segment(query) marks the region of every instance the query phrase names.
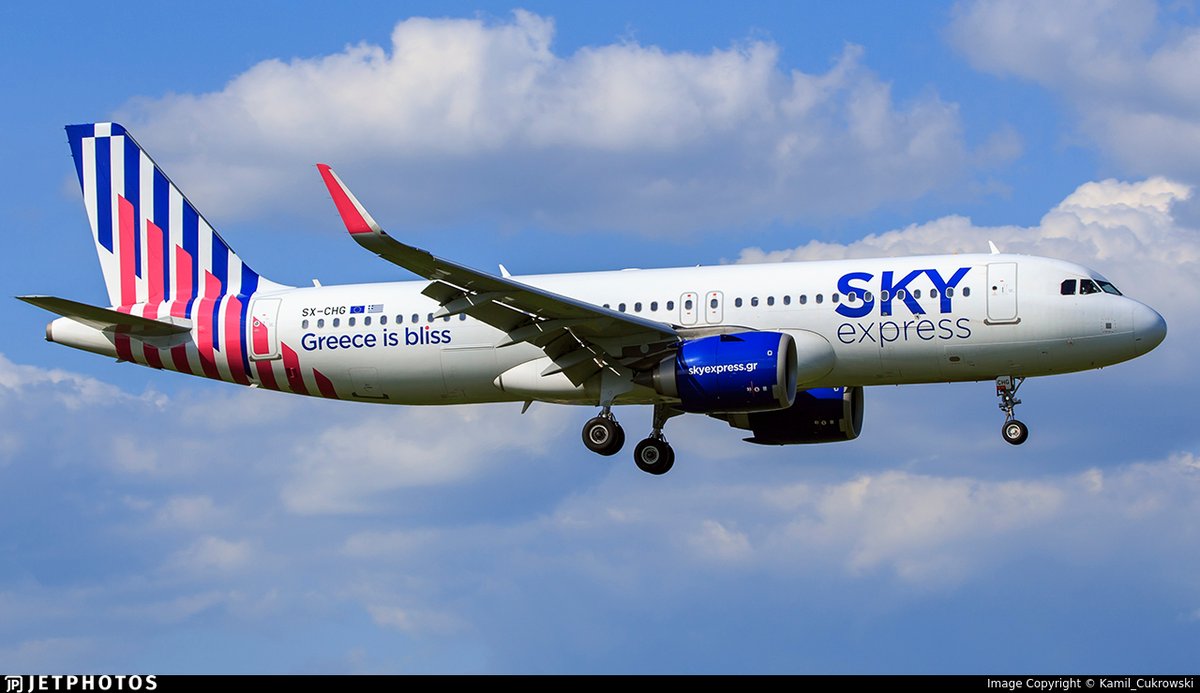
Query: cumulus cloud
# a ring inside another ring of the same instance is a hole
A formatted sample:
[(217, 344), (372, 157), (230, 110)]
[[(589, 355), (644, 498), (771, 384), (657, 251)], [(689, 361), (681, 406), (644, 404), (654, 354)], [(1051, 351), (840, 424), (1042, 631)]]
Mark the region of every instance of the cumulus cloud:
[(214, 219), (309, 214), (324, 204), (312, 165), (318, 159), (333, 164), (384, 224), (458, 224), (483, 212), (494, 222), (561, 228), (613, 228), (660, 232), (859, 213), (958, 184), (976, 163), (1010, 160), (1020, 149), (1011, 132), (1001, 132), (976, 155), (966, 148), (958, 108), (930, 92), (897, 104), (889, 84), (865, 66), (862, 48), (848, 45), (826, 72), (810, 73), (786, 68), (776, 44), (756, 39), (706, 53), (670, 51), (629, 41), (582, 48), (569, 56), (555, 53), (553, 20), (518, 10), (509, 21), (411, 18), (397, 23), (387, 46), (358, 43), (332, 55), (263, 62), (232, 78), (221, 91), (141, 99), (126, 104), (118, 115)]
[(1151, 0), (1076, 0), (1057, 2), (978, 0), (958, 6), (949, 30), (950, 39), (975, 67), (989, 72), (1031, 80), (1062, 96), (1073, 108), (1081, 130), (1124, 167), (1140, 175), (1167, 174), (1193, 182), (1200, 182), (1200, 165), (1193, 154), (1200, 146), (1200, 73), (1194, 68), (1200, 59), (1200, 27), (1174, 17)]

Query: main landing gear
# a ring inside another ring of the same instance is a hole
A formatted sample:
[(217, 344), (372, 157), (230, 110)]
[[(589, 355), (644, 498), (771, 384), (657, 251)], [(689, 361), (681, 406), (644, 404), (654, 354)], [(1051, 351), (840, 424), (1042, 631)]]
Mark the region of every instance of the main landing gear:
[(1000, 400), (999, 407), (1005, 414), (1005, 421), (1002, 427), (1002, 435), (1005, 441), (1013, 445), (1020, 445), (1026, 441), (1029, 434), (1028, 427), (1022, 422), (1016, 419), (1014, 413), (1015, 406), (1022, 402), (1015, 396), (1025, 377), (1000, 376), (996, 380), (996, 393)]
[[(663, 434), (662, 430), (667, 420), (682, 413), (663, 405), (654, 405), (652, 431), (649, 436), (638, 443), (634, 451), (634, 461), (639, 469), (650, 474), (659, 475), (664, 474), (672, 468), (675, 460), (675, 453)], [(625, 435), (623, 429), (612, 415), (610, 406), (603, 408), (601, 414), (591, 419), (584, 425), (582, 433), (583, 442), (588, 449), (600, 455), (609, 456), (616, 454), (622, 447), (625, 441)]]

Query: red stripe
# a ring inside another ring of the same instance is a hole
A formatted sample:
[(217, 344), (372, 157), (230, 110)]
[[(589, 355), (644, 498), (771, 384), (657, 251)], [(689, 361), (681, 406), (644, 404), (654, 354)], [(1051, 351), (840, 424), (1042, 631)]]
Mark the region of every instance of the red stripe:
[(171, 348), (171, 357), (176, 370), (181, 373), (192, 374), (192, 370), (190, 364), (187, 354), (187, 344), (180, 344)]
[(369, 233), (373, 231), (351, 200), (344, 189), (333, 175), (329, 166), (324, 164), (316, 164), (343, 222), (350, 234)]
[(282, 359), (285, 371), (286, 378), (290, 389), (297, 394), (308, 394), (300, 368), (298, 356), (292, 349), (285, 344), (281, 344)]
[[(127, 333), (117, 332), (115, 335), (114, 344), (116, 349), (118, 360), (133, 362), (130, 337)], [(121, 306), (116, 309), (120, 312), (128, 314), (130, 311), (130, 306)]]
[(254, 317), (252, 320), (252, 353), (257, 356), (265, 356), (270, 353), (269, 344), (269, 331), (266, 325), (258, 318)]
[(193, 317), (197, 325), (197, 337), (201, 364), (204, 374), (209, 378), (220, 379), (220, 373), (213, 353), (217, 346), (214, 339), (213, 309), (220, 291), (220, 281), (209, 272), (205, 270), (205, 296), (197, 302), (193, 311)]
[(318, 370), (314, 369), (313, 374), (321, 395), (327, 398), (338, 399), (338, 396), (332, 382), (327, 378)]
[(121, 305), (127, 306), (136, 303), (136, 273), (134, 249), (134, 209), (132, 204), (122, 196), (118, 195), (119, 225), (119, 267), (121, 290)]
[(193, 293), (191, 268), (192, 264), (191, 255), (181, 247), (175, 246), (176, 269), (175, 273), (176, 283), (171, 314), (177, 317), (186, 317), (186, 310), (187, 304)]
[(261, 386), (267, 389), (275, 390), (279, 389), (272, 366), (273, 361), (257, 361), (255, 364), (258, 374)]
[(241, 314), (242, 302), (237, 298), (232, 296), (227, 298), (224, 335), (225, 348), (224, 352), (234, 381), (247, 386), (251, 382), (246, 373), (242, 358), (242, 343)]
[[(164, 368), (159, 348), (143, 342), (143, 351), (147, 364), (155, 368), (160, 369)], [(143, 308), (143, 317), (154, 319), (158, 318), (158, 308), (160, 304), (156, 302), (147, 304)]]
[(163, 260), (162, 255), (163, 231), (151, 221), (147, 221), (146, 261), (147, 265), (146, 277), (148, 284), (148, 302), (157, 303), (163, 300), (165, 293), (165, 284), (163, 274)]

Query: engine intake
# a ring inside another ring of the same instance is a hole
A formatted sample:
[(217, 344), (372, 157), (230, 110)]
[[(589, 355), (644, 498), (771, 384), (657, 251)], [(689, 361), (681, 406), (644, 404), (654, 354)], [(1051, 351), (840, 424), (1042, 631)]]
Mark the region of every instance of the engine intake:
[(664, 359), (653, 369), (637, 374), (634, 381), (665, 396), (679, 399), (681, 410), (698, 413), (745, 412), (767, 411), (788, 408), (794, 400), (797, 384), (797, 358), (794, 340), (787, 334), (775, 332), (740, 332), (683, 341), (674, 356)]
[(723, 415), (718, 417), (724, 419), (733, 427), (752, 431), (753, 436), (744, 440), (748, 442), (767, 445), (782, 445), (835, 442), (856, 439), (861, 432), (863, 421), (863, 392), (861, 387), (837, 387), (805, 390), (797, 394), (794, 402), (789, 408), (772, 411)]

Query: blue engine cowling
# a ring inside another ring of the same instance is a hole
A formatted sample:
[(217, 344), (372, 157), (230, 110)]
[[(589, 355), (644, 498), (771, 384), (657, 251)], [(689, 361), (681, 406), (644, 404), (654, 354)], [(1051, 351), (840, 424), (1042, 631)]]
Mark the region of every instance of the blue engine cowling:
[(861, 387), (811, 388), (798, 393), (791, 407), (774, 411), (732, 414), (719, 416), (733, 427), (752, 431), (753, 436), (744, 440), (753, 443), (768, 445), (784, 445), (834, 442), (856, 439), (861, 432), (863, 421), (863, 392)]
[(652, 388), (660, 394), (680, 399), (679, 408), (687, 412), (702, 413), (770, 411), (789, 407), (794, 400), (797, 386), (797, 358), (794, 340), (788, 334), (773, 332), (742, 332), (699, 338), (681, 343), (675, 356), (665, 359), (653, 370), (639, 374), (635, 381)]

